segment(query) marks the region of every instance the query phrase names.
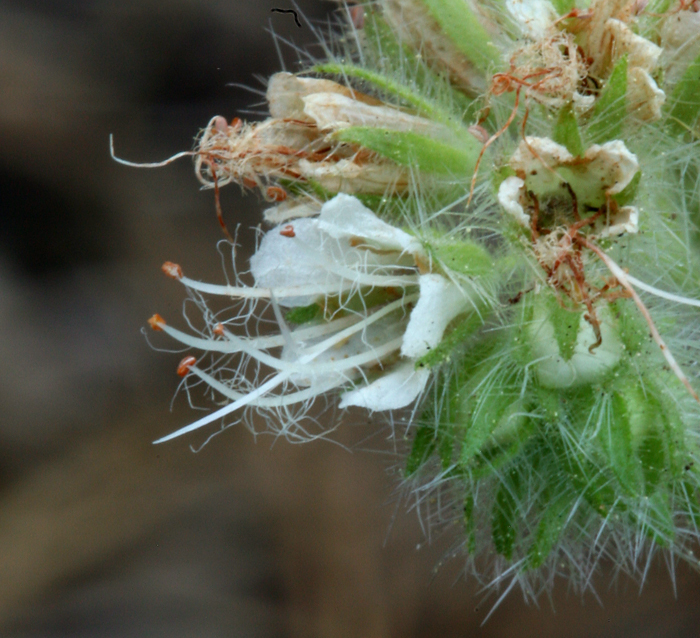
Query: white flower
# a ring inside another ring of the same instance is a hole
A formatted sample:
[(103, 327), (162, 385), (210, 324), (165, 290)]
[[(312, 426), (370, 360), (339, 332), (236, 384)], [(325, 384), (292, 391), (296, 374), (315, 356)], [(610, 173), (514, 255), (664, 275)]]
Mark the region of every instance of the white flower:
[[(246, 406), (281, 411), (294, 404), (307, 404), (319, 395), (352, 385), (341, 397), (340, 407), (359, 406), (373, 411), (403, 408), (417, 399), (428, 383), (429, 371), (416, 366), (417, 360), (439, 344), (450, 321), (472, 308), (470, 297), (462, 288), (440, 274), (428, 271), (429, 260), (419, 239), (383, 221), (352, 196), (340, 194), (322, 206), (319, 217), (298, 219), (267, 232), (250, 263), (255, 286), (216, 286), (186, 279), (177, 265), (167, 264), (164, 270), (195, 292), (228, 296), (245, 301), (243, 311), (226, 323), (239, 324), (252, 315), (251, 305), (263, 299), (273, 306), (280, 329), (280, 335), (238, 337), (216, 322), (200, 338), (170, 327), (157, 315), (150, 324), (191, 348), (240, 357), (235, 365), (228, 360), (212, 373), (197, 366), (193, 358), (184, 359), (179, 372), (195, 375), (230, 401), (227, 405), (159, 441), (164, 441), (201, 427)], [(314, 311), (313, 304), (317, 304), (320, 316), (291, 330), (283, 318), (282, 308)], [(251, 385), (250, 368), (255, 369), (256, 382)]]

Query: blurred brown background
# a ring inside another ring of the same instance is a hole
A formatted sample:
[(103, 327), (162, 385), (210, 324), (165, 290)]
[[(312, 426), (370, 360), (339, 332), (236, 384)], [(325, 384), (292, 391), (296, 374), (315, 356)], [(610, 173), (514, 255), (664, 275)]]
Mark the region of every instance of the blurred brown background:
[[(515, 592), (483, 628), (479, 626), (489, 608), (472, 579), (460, 579), (460, 558), (435, 571), (457, 530), (426, 544), (415, 516), (392, 504), (394, 459), (375, 437), (374, 454), (320, 442), (299, 446), (263, 438), (256, 442), (244, 427), (233, 427), (195, 455), (183, 438), (159, 447), (150, 442), (193, 419), (183, 395), (167, 411), (179, 379), (173, 374), (179, 355), (154, 352), (140, 331), (154, 311), (176, 319), (180, 314), (184, 290), (159, 272), (164, 259), (177, 261), (198, 279), (221, 280), (212, 192), (200, 192), (187, 159), (160, 170), (125, 169), (108, 158), (108, 135), (113, 132), (118, 155), (136, 161), (152, 161), (191, 147), (194, 134), (216, 113), (232, 118), (261, 99), (228, 83), (257, 86), (281, 65), (268, 28), (314, 51), (312, 30), (271, 8), (292, 8), (286, 0), (122, 0), (0, 0), (0, 569), (0, 635), (19, 638), (45, 636), (291, 637), (624, 636), (700, 636), (700, 576), (678, 568), (676, 599), (664, 566), (653, 566), (644, 593), (624, 579), (611, 591), (603, 573), (597, 599), (568, 597), (564, 581), (540, 608), (526, 606)], [(260, 202), (229, 187), (222, 200), (229, 227), (258, 225)], [(351, 448), (381, 426), (373, 422), (343, 427), (338, 437)], [(313, 22), (332, 18), (334, 4), (305, 0), (300, 7)], [(289, 46), (282, 51), (288, 70), (297, 69), (298, 55)], [(242, 229), (240, 239), (250, 246), (253, 234)]]

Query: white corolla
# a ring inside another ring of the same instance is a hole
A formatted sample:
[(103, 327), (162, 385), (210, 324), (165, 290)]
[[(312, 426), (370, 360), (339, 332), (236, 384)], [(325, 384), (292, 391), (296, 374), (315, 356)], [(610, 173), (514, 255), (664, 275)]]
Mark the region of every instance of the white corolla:
[[(223, 407), (158, 441), (162, 442), (204, 426), (246, 406), (283, 412), (288, 406), (310, 403), (315, 397), (340, 389), (340, 408), (357, 406), (376, 411), (398, 409), (413, 403), (426, 387), (431, 372), (415, 363), (440, 342), (448, 325), (456, 318), (474, 308), (468, 291), (442, 274), (431, 271), (430, 259), (418, 238), (381, 220), (355, 197), (341, 194), (324, 204), (318, 217), (298, 219), (267, 231), (250, 263), (255, 286), (222, 286), (207, 284), (184, 277), (178, 265), (166, 264), (165, 271), (196, 293), (222, 295), (241, 300), (243, 311), (226, 319), (214, 321), (198, 336), (176, 330), (157, 315), (150, 322), (155, 329), (162, 330), (186, 346), (223, 357), (204, 370), (192, 356), (183, 360), (179, 372), (184, 375), (194, 374), (229, 401)], [(249, 326), (261, 315), (256, 306), (261, 302), (274, 310), (279, 328), (278, 334), (240, 337), (228, 330), (228, 325), (239, 325), (244, 316)], [(300, 325), (290, 329), (291, 320)]]

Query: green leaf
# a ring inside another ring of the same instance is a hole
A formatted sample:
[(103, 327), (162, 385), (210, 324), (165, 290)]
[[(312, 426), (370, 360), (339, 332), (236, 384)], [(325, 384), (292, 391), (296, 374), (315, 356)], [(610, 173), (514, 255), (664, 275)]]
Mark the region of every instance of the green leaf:
[(464, 0), (421, 0), (422, 3), (439, 25), (442, 31), (457, 49), (481, 72), (486, 73), (492, 65), (497, 65), (500, 61), (500, 51), (491, 40), (491, 37)]
[(545, 505), (544, 512), (539, 522), (534, 541), (528, 552), (527, 569), (535, 569), (541, 567), (562, 535), (565, 523), (576, 497), (571, 492), (566, 492), (548, 501)]
[(457, 140), (460, 146), (455, 146), (409, 131), (400, 131), (371, 127), (350, 127), (337, 132), (334, 136), (339, 141), (359, 145), (375, 152), (403, 166), (410, 166), (426, 172), (455, 176), (472, 175), (479, 153), (479, 144), (476, 139), (470, 136), (464, 136)]
[(626, 97), (627, 85), (627, 71), (628, 67), (627, 54), (616, 63), (597, 101), (593, 111), (592, 120), (587, 132), (593, 143), (603, 143), (610, 140), (619, 139), (622, 134), (622, 125), (625, 119), (627, 111), (627, 101)]
[(314, 303), (307, 306), (297, 307), (286, 313), (285, 320), (289, 323), (297, 325), (301, 325), (309, 322), (315, 319), (319, 315), (321, 308), (318, 304)]
[(419, 427), (416, 433), (411, 451), (406, 462), (406, 476), (411, 476), (425, 463), (436, 448), (437, 439), (435, 427), (424, 425)]
[(684, 132), (691, 131), (697, 126), (700, 115), (700, 56), (698, 56), (688, 67), (667, 101), (668, 129), (672, 134), (679, 135)]
[(510, 479), (501, 485), (496, 495), (492, 516), (492, 538), (496, 552), (511, 561), (517, 534), (516, 524), (517, 498), (519, 483), (519, 475), (515, 472), (510, 472)]
[(564, 146), (574, 156), (579, 156), (583, 155), (584, 151), (576, 118), (570, 102), (560, 109), (557, 121), (554, 129), (553, 138), (555, 142)]

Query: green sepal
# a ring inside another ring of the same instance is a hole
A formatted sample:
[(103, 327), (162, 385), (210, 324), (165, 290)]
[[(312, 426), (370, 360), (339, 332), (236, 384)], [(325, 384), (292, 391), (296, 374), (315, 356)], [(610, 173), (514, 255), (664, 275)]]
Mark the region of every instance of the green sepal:
[(455, 445), (455, 428), (451, 425), (444, 425), (440, 427), (440, 439), (438, 445), (438, 452), (443, 470), (448, 471), (453, 465), (453, 452)]
[(492, 531), (492, 539), (497, 553), (511, 561), (517, 536), (516, 517), (518, 506), (518, 497), (520, 485), (520, 478), (516, 470), (511, 470), (508, 479), (502, 483), (496, 495), (492, 515), (491, 527)]
[(493, 270), (494, 260), (488, 251), (478, 243), (467, 240), (444, 240), (428, 243), (426, 247), (428, 252), (447, 268), (452, 271), (469, 277), (473, 277), (487, 274)]
[[(473, 457), (468, 467), (469, 475), (474, 479), (482, 479), (492, 475), (518, 456), (522, 449), (525, 442), (529, 440), (535, 429), (535, 421), (523, 415), (515, 416), (515, 408), (510, 408), (508, 421), (501, 420), (501, 425), (495, 430), (491, 439), (483, 446), (481, 451)], [(512, 426), (513, 432), (510, 437), (495, 441), (500, 438), (498, 434), (502, 425)]]
[(618, 390), (610, 399), (610, 410), (608, 414), (603, 406), (597, 418), (602, 421), (599, 425), (598, 439), (604, 451), (611, 468), (624, 492), (633, 497), (640, 497), (643, 493), (643, 477), (633, 444), (631, 421), (632, 416), (629, 412), (637, 410), (630, 396), (622, 396)]
[(425, 136), (413, 132), (371, 127), (350, 127), (336, 132), (333, 137), (339, 141), (359, 145), (387, 158), (402, 166), (414, 167), (424, 172), (463, 177), (472, 174), (479, 154), (479, 145), (476, 139), (466, 134), (458, 139), (459, 146), (453, 145)]
[(478, 329), (483, 323), (483, 318), (476, 311), (468, 314), (443, 338), (439, 344), (417, 360), (415, 365), (416, 369), (425, 367), (432, 368), (446, 362), (450, 361), (452, 355), (456, 348)]
[(463, 510), (463, 515), (466, 538), (466, 548), (469, 554), (474, 554), (476, 551), (476, 521), (474, 515), (474, 508), (475, 506), (473, 494), (469, 491), (465, 499)]
[(592, 120), (587, 130), (590, 141), (594, 143), (603, 143), (607, 141), (621, 138), (622, 132), (622, 126), (627, 113), (627, 101), (626, 97), (627, 87), (627, 76), (628, 62), (626, 54), (614, 66), (612, 72), (596, 102), (592, 116)]
[(675, 135), (694, 130), (700, 117), (700, 96), (699, 92), (700, 82), (700, 55), (688, 67), (667, 101), (667, 125), (670, 132)]
[[(396, 97), (402, 102), (416, 109), (418, 113), (427, 116), (433, 120), (448, 124), (453, 123), (456, 119), (452, 114), (446, 111), (434, 101), (423, 96), (413, 88), (395, 81), (386, 75), (356, 65), (327, 63), (311, 67), (313, 72), (352, 78), (366, 82), (382, 93)], [(460, 93), (461, 98), (459, 106), (461, 111), (460, 118), (465, 110), (473, 110), (473, 103)], [(435, 77), (435, 83), (442, 83), (442, 79)]]
[(285, 320), (289, 323), (297, 325), (301, 325), (309, 322), (315, 319), (320, 314), (321, 308), (316, 302), (307, 306), (296, 307), (285, 314)]
[(566, 520), (576, 499), (575, 494), (567, 491), (557, 496), (549, 499), (543, 504), (544, 511), (538, 525), (532, 545), (528, 551), (526, 569), (536, 569), (542, 566), (561, 536), (565, 528)]
[(575, 8), (576, 4), (576, 0), (552, 0), (552, 3), (555, 9), (560, 16), (564, 15), (568, 13)]
[(659, 391), (650, 380), (641, 388), (635, 379), (628, 380), (622, 377), (613, 387), (608, 433), (602, 433), (603, 438), (609, 440), (606, 450), (610, 456), (611, 465), (623, 488), (634, 496), (650, 496), (674, 480), (676, 462), (674, 460), (676, 444), (673, 440), (683, 433), (672, 426), (673, 405), (665, 406), (657, 395)]
[[(477, 105), (460, 91), (453, 88), (447, 79), (431, 71), (408, 46), (400, 42), (393, 30), (376, 11), (366, 11), (364, 29), (364, 45), (372, 66), (384, 75), (410, 79), (411, 85), (421, 93), (429, 95), (436, 90), (449, 96), (448, 99), (466, 122), (472, 119)], [(399, 86), (405, 86), (404, 82)]]
[[(680, 498), (683, 504), (686, 506), (685, 513), (692, 523), (696, 533), (700, 533), (700, 501), (698, 497), (697, 485), (692, 484), (689, 480), (684, 480), (680, 485), (681, 494)], [(686, 466), (690, 469), (687, 471), (691, 471), (692, 466)]]
[(440, 458), (443, 470), (447, 471), (454, 465), (452, 460), (455, 443), (455, 437), (454, 428), (450, 425), (442, 425), (437, 429), (431, 425), (420, 425), (416, 432), (411, 451), (407, 457), (405, 472), (406, 477), (413, 475), (420, 467), (426, 463), (436, 450)]
[[(533, 304), (541, 303), (544, 305), (545, 313), (553, 328), (559, 349), (560, 355), (566, 361), (570, 360), (574, 353), (577, 340), (579, 335), (581, 318), (583, 312), (562, 307), (560, 300), (552, 293), (545, 292), (534, 297)], [(533, 307), (533, 315), (537, 317), (537, 313)]]
[(574, 451), (569, 451), (564, 457), (567, 470), (567, 477), (574, 489), (581, 493), (588, 504), (602, 518), (607, 518), (612, 512), (613, 508), (620, 511), (623, 507), (617, 496), (613, 481), (607, 476), (603, 470), (587, 459)]
[(492, 65), (497, 65), (500, 61), (500, 51), (492, 41), (491, 37), (464, 0), (419, 0), (437, 22), (445, 35), (460, 52), (481, 72), (486, 73)]
[(676, 527), (673, 519), (673, 515), (667, 492), (657, 491), (647, 499), (648, 507), (645, 519), (640, 521), (643, 525), (645, 533), (659, 545), (662, 547), (669, 547), (673, 542), (675, 538), (675, 531)]
[(411, 450), (407, 458), (405, 472), (406, 476), (411, 476), (429, 459), (436, 447), (437, 443), (437, 434), (434, 427), (426, 425), (418, 426)]
[(553, 133), (553, 140), (559, 144), (564, 146), (572, 155), (577, 157), (583, 155), (584, 151), (577, 120), (571, 102), (560, 109)]
[[(509, 397), (501, 392), (492, 392), (488, 379), (482, 378), (479, 384), (487, 387), (483, 390), (477, 390), (474, 396), (468, 398), (462, 408), (462, 413), (466, 413), (468, 424), (461, 442), (461, 447), (459, 460), (461, 465), (467, 465), (481, 449), (495, 431), (502, 428), (508, 428), (508, 421), (522, 412), (522, 404), (518, 401), (510, 402)], [(502, 379), (496, 383), (500, 386), (512, 383), (511, 379)]]

